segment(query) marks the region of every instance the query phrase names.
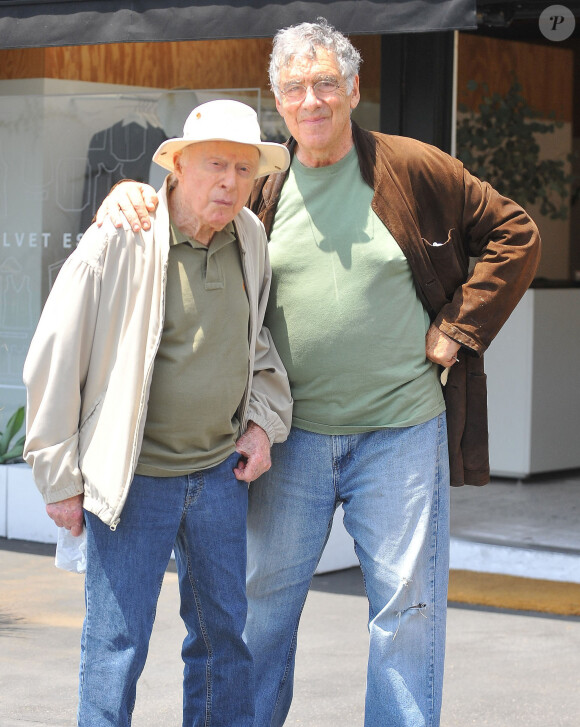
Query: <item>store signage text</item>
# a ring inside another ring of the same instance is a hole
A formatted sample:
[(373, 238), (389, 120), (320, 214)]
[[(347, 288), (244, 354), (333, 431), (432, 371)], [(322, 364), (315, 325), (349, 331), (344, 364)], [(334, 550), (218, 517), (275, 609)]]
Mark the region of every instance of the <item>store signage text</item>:
[(20, 233), (16, 232), (2, 232), (0, 235), (0, 241), (3, 248), (48, 248), (54, 238), (58, 240), (63, 249), (73, 249), (81, 239), (82, 234), (64, 233), (57, 237), (48, 232), (24, 232)]

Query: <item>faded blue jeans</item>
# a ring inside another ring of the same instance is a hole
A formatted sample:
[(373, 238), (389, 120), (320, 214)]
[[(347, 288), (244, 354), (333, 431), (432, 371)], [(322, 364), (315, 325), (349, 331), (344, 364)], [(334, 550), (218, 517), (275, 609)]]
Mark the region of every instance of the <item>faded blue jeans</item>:
[(118, 527), (114, 532), (91, 513), (85, 513), (87, 529), (86, 615), (82, 634), (78, 720), (79, 727), (129, 727), (135, 702), (137, 681), (144, 667), (159, 594), (171, 553), (175, 549), (181, 601), (180, 613), (188, 631), (181, 650), (184, 663), (183, 700), (183, 727), (249, 727), (253, 726), (254, 686), (251, 656), (242, 638), (247, 610), (245, 593), (247, 485), (234, 477), (232, 470), (240, 456), (235, 453), (219, 466), (184, 476), (165, 478), (135, 476)]
[(449, 473), (445, 414), (421, 425), (353, 435), (329, 436), (293, 429), (287, 442), (272, 448), (273, 468), (251, 485), (248, 522), (248, 619), (245, 637), (254, 657), (257, 696), (255, 727), (278, 727), (284, 723), (292, 698), (294, 664), (299, 621), (310, 583), (327, 540), (336, 506), (343, 503), (345, 527), (354, 539), (369, 602), (369, 625), (370, 640), (364, 727), (436, 727), (439, 723), (443, 677), (449, 552)]

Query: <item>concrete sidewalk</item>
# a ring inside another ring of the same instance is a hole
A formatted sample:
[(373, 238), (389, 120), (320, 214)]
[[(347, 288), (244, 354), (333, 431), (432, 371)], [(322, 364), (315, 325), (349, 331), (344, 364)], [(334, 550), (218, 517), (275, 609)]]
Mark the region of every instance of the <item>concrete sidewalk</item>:
[(537, 475), (523, 481), (495, 478), (485, 487), (469, 487), (451, 488), (451, 567), (457, 569), (465, 568), (474, 571), (500, 573), (533, 578), (580, 583), (580, 470)]
[[(551, 617), (450, 606), (448, 626), (448, 647), (442, 727), (576, 727), (580, 711), (580, 618)], [(0, 540), (0, 727), (73, 727), (75, 723), (77, 668), (83, 609), (83, 577), (55, 569), (51, 547)], [(362, 727), (367, 646), (367, 607), (359, 569), (316, 576), (303, 616), (299, 638), (295, 701), (286, 725), (290, 727)], [(184, 632), (178, 613), (177, 575), (169, 571), (162, 590), (148, 663), (140, 683), (133, 727), (180, 727), (181, 679), (180, 645)]]

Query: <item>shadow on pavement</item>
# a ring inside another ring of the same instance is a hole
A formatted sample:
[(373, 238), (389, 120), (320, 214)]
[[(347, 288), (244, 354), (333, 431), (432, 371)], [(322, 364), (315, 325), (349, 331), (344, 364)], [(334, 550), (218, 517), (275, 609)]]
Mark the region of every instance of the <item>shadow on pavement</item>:
[(325, 573), (314, 576), (311, 586), (311, 590), (322, 592), (366, 597), (361, 569), (358, 566), (344, 570)]

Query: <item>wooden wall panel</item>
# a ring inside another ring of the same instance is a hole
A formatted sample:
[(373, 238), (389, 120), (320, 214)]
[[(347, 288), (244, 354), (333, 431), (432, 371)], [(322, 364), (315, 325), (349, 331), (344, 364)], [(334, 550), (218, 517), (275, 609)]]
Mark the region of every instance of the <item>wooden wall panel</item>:
[[(24, 78), (41, 77), (102, 83), (113, 83), (160, 88), (231, 88), (256, 87), (267, 93), (269, 89), (267, 70), (271, 48), (271, 38), (204, 41), (192, 41), (157, 43), (130, 43), (0, 51), (0, 78)], [(364, 60), (361, 70), (364, 97), (368, 100), (378, 101), (380, 84), (380, 36), (353, 36), (353, 43), (360, 50)]]
[(32, 78), (40, 78), (44, 76), (44, 63), (45, 49), (39, 48), (29, 49), (0, 50), (0, 80), (6, 80)]
[(504, 93), (509, 89), (514, 71), (522, 87), (524, 96), (530, 105), (547, 116), (553, 111), (560, 121), (571, 121), (573, 112), (573, 51), (552, 45), (535, 44), (459, 33), (458, 73), (458, 101), (475, 110), (481, 101), (481, 91), (472, 94), (466, 90), (468, 81), (486, 82), (492, 92)]
[(46, 57), (45, 69), (47, 78), (71, 80), (79, 80), (89, 82), (126, 84), (132, 85), (135, 72), (135, 44), (109, 44), (89, 46), (72, 46), (49, 48), (45, 49)]
[(114, 44), (47, 49), (47, 76), (54, 78), (62, 78), (96, 82), (114, 83), (164, 88), (199, 87), (210, 88), (250, 86), (265, 87), (264, 70), (270, 44), (267, 39), (249, 39), (225, 41), (189, 41), (160, 43)]
[[(270, 39), (242, 39), (236, 40), (201, 41), (158, 44), (162, 48), (143, 49), (143, 63), (137, 63), (138, 73), (136, 85), (153, 85), (157, 87), (218, 88), (233, 88), (256, 87), (266, 90), (268, 86), (267, 66), (271, 43)], [(170, 68), (170, 78), (162, 66), (166, 63)], [(147, 83), (148, 77), (153, 82)]]

